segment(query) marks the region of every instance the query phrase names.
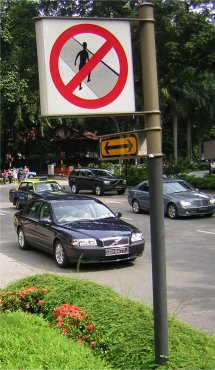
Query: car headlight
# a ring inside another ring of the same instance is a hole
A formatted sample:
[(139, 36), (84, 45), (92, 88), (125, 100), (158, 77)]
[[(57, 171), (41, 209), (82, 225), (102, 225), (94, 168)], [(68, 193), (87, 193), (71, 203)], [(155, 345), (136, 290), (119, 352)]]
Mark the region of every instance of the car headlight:
[(215, 204), (215, 198), (211, 198), (210, 201), (211, 204)]
[(126, 184), (126, 180), (123, 180), (123, 184), (127, 185)]
[(71, 239), (70, 242), (70, 246), (84, 246), (86, 247), (97, 246), (97, 242), (96, 239), (91, 238), (88, 238), (84, 239)]
[(131, 240), (131, 242), (135, 242), (143, 240), (144, 238), (143, 239), (143, 234), (141, 233), (132, 233)]
[(181, 199), (180, 204), (182, 207), (187, 207), (192, 205), (192, 203), (188, 201), (182, 200)]
[(111, 181), (107, 180), (105, 180), (102, 182), (106, 185), (107, 185), (111, 184)]

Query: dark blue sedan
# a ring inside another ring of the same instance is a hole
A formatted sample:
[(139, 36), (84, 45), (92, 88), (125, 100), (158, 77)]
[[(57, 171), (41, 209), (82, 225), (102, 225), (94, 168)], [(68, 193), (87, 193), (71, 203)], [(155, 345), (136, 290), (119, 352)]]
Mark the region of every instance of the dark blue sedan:
[(79, 195), (47, 195), (46, 199), (37, 199), (33, 201), (25, 208), (14, 215), (14, 224), (18, 237), (18, 241), (19, 247), (23, 250), (33, 247), (40, 249), (53, 255), (59, 267), (65, 267), (72, 263), (97, 263), (119, 261), (132, 261), (143, 254), (145, 241), (142, 233), (134, 226), (120, 219), (121, 213), (114, 213), (102, 202), (92, 197)]

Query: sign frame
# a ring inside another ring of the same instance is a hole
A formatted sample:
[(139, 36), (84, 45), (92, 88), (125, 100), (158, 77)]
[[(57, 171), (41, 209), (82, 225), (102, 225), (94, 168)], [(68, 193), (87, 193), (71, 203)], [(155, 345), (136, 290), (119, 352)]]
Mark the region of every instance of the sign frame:
[[(36, 30), (37, 50), (39, 74), (41, 117), (97, 116), (103, 115), (128, 114), (135, 114), (135, 99), (134, 88), (133, 69), (130, 21), (125, 19), (113, 19), (109, 20), (100, 18), (96, 19), (89, 18), (69, 17), (34, 17)], [(78, 71), (74, 66), (75, 54), (75, 49), (69, 48), (70, 43), (74, 42), (81, 48), (84, 41), (87, 41), (87, 45), (90, 57), (88, 62)], [(84, 88), (79, 91), (78, 84), (87, 74), (93, 72), (89, 84), (84, 81)], [(69, 49), (71, 57), (70, 61), (65, 61), (62, 57), (65, 48)], [(108, 60), (106, 72), (102, 74), (98, 74), (98, 66), (105, 65)], [(111, 87), (109, 73), (116, 72)], [(73, 98), (70, 100), (70, 93)], [(96, 89), (100, 89), (98, 93)]]

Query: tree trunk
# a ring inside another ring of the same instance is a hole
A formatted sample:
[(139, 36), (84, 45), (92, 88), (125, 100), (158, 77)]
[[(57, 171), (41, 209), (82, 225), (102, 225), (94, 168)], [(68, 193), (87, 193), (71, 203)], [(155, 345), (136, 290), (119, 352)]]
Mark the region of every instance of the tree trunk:
[(173, 137), (174, 153), (174, 161), (176, 165), (178, 161), (178, 121), (177, 116), (174, 112), (173, 121)]
[(191, 124), (190, 120), (188, 120), (187, 133), (187, 156), (190, 157), (192, 156), (192, 144), (191, 129)]

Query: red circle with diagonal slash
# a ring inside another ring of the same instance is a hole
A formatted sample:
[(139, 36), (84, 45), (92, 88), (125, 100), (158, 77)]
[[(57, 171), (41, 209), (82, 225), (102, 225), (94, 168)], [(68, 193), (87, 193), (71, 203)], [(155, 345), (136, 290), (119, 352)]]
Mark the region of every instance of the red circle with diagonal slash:
[[(127, 80), (128, 72), (128, 64), (125, 52), (122, 46), (116, 37), (112, 33), (100, 26), (93, 24), (79, 24), (66, 30), (58, 37), (53, 46), (50, 55), (50, 72), (54, 83), (57, 89), (62, 96), (71, 103), (82, 108), (94, 109), (103, 107), (111, 103), (119, 96), (123, 89)], [(61, 51), (66, 42), (74, 36), (83, 33), (89, 33), (93, 35), (97, 35), (104, 38), (104, 43), (90, 59), (70, 81), (67, 85), (62, 80), (59, 69), (59, 59)], [(102, 59), (112, 48), (113, 48), (117, 55), (120, 68), (118, 80), (113, 88), (109, 93), (102, 97), (97, 99), (84, 99), (79, 97), (73, 93), (77, 87), (97, 65)]]

